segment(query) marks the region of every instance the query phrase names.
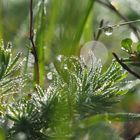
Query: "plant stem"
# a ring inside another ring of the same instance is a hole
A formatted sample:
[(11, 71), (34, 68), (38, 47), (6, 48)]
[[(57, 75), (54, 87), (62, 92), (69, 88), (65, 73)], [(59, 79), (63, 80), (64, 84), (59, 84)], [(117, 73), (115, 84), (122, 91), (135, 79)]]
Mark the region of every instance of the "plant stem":
[(102, 33), (102, 27), (104, 23), (104, 22), (103, 18), (100, 22), (99, 29), (96, 36), (96, 34), (94, 34), (94, 40), (97, 40), (95, 41), (99, 40), (100, 37)]
[(30, 0), (30, 37), (29, 38), (31, 42), (32, 46), (32, 50), (35, 61), (34, 63), (35, 73), (34, 74), (36, 83), (39, 84), (40, 83), (39, 80), (40, 82), (39, 73), (39, 65), (37, 52), (36, 47), (34, 42), (34, 38), (33, 23), (33, 0)]
[(135, 76), (136, 78), (140, 79), (140, 75), (139, 75), (132, 70), (124, 63), (120, 60), (116, 53), (112, 52), (114, 53), (112, 53), (118, 63), (127, 71), (131, 74)]
[[(115, 27), (118, 27), (129, 24), (133, 23), (140, 22), (140, 19), (137, 20), (129, 21), (117, 24), (111, 25), (108, 26), (113, 28)], [(105, 29), (106, 27), (105, 25), (104, 27), (100, 27), (99, 29)]]

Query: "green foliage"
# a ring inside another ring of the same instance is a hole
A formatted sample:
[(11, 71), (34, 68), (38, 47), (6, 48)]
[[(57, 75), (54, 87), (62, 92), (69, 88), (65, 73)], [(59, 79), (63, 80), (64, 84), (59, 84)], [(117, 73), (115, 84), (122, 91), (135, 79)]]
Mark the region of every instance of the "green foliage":
[(123, 40), (122, 40), (121, 44), (123, 48), (126, 52), (131, 53), (132, 51), (132, 40), (128, 38)]
[[(46, 21), (46, 14), (44, 1), (42, 1), (39, 6), (37, 14), (39, 15), (36, 15), (36, 26), (35, 26), (37, 31), (36, 36), (36, 43), (38, 55), (39, 62), (40, 72), (40, 76), (39, 74), (40, 80), (40, 85), (43, 86), (44, 86), (45, 74), (45, 51), (44, 46), (45, 48), (45, 43), (46, 25), (47, 24)], [(35, 74), (36, 76), (36, 73)]]
[(0, 128), (0, 140), (5, 140), (5, 133), (3, 129), (4, 128)]
[[(28, 90), (28, 84), (27, 84), (29, 80), (29, 75), (26, 75), (22, 73), (22, 67), (24, 63), (24, 59), (22, 60), (20, 59), (21, 55), (21, 53), (18, 53), (13, 59), (12, 52), (11, 48), (9, 48), (5, 49), (3, 45), (4, 44), (1, 44), (0, 49), (0, 85), (0, 103), (1, 101), (0, 108), (0, 114), (2, 121), (7, 111), (8, 105), (17, 100), (23, 96), (25, 96), (26, 90), (24, 89), (25, 85), (27, 90)], [(9, 46), (11, 47), (10, 44)]]
[(97, 115), (93, 116), (88, 118), (84, 120), (82, 120), (84, 121), (80, 124), (83, 125), (86, 127), (90, 127), (96, 123), (103, 122), (101, 121), (105, 122), (107, 121), (107, 122), (111, 121), (112, 122), (117, 122), (115, 121), (122, 122), (131, 121), (135, 121), (140, 120), (140, 114), (130, 113), (105, 113), (107, 114)]
[(121, 46), (122, 44), (122, 49), (127, 52), (130, 56), (131, 57), (135, 58), (134, 57), (136, 58), (134, 59), (139, 59), (140, 48), (140, 44), (136, 45), (136, 49), (134, 49), (133, 45), (132, 47), (133, 41), (131, 39), (127, 38), (123, 40), (122, 39)]
[[(22, 72), (22, 65), (24, 68), (24, 60), (20, 52), (13, 58), (11, 49), (6, 45), (8, 40), (14, 39), (17, 41), (17, 35), (22, 33), (24, 34), (22, 38), (24, 40), (28, 33), (30, 29), (27, 30), (27, 16), (27, 8), (32, 6), (28, 6), (30, 1), (21, 0), (18, 4), (14, 0), (15, 5), (9, 6), (8, 20), (3, 19), (5, 7), (1, 1), (0, 8), (0, 38), (3, 38), (4, 44), (0, 45), (0, 119), (0, 139), (17, 140), (49, 140), (71, 140), (94, 139), (98, 140), (105, 139), (110, 139), (117, 140), (121, 139), (119, 135), (115, 133), (110, 124), (114, 122), (121, 122), (136, 121), (140, 120), (140, 115), (133, 113), (120, 113), (116, 112), (115, 105), (120, 102), (129, 89), (135, 85), (135, 83), (131, 84), (128, 89), (125, 87), (124, 79), (127, 75), (127, 72), (122, 70), (121, 66), (114, 60), (112, 62), (106, 70), (102, 68), (100, 61), (94, 62), (94, 57), (92, 56), (93, 61), (91, 65), (86, 65), (83, 59), (72, 55), (78, 56), (79, 54), (82, 43), (93, 39), (93, 7), (95, 0), (45, 0), (33, 0), (33, 8), (28, 10), (33, 12), (33, 27), (30, 27), (34, 30), (32, 44), (34, 43), (37, 55), (37, 60), (39, 64), (39, 70), (35, 69), (32, 73), (33, 68), (37, 63), (31, 58), (33, 66), (28, 64), (30, 58), (29, 53), (30, 52), (35, 55), (28, 41), (22, 41), (21, 46), (30, 46), (23, 51), (28, 51), (27, 58), (28, 60), (25, 67), (27, 75)], [(121, 45), (125, 51), (129, 54), (129, 58), (125, 61), (130, 62), (134, 64), (140, 60), (140, 45), (137, 45), (135, 52), (132, 48), (133, 43), (131, 39), (127, 38), (122, 40)], [(121, 23), (113, 26), (108, 25), (104, 27), (104, 23), (102, 20), (101, 28), (95, 36), (98, 40), (103, 28), (106, 35), (111, 35), (114, 27), (118, 27), (127, 24), (134, 23), (134, 21)], [(101, 1), (100, 3), (116, 11), (112, 4), (108, 0), (108, 2)], [(33, 86), (35, 79), (32, 75), (36, 76), (39, 72), (39, 76), (40, 85)], [(19, 14), (18, 19), (16, 14), (19, 8), (24, 9)], [(26, 80), (30, 75), (32, 76), (30, 82)], [(117, 14), (123, 17), (119, 12), (117, 10)], [(11, 23), (9, 19), (14, 19)], [(46, 77), (46, 71), (48, 76), (48, 80)], [(130, 27), (135, 30), (132, 25)], [(25, 21), (21, 20), (23, 17)], [(119, 59), (121, 63), (123, 60)]]
[(121, 44), (123, 48), (122, 49), (126, 51), (128, 53), (129, 57), (130, 58), (124, 58), (121, 60), (135, 66), (139, 66), (140, 60), (140, 44), (136, 45), (136, 49), (133, 48), (135, 47), (131, 45), (134, 44), (131, 39), (127, 39), (129, 38), (122, 40)]
[(20, 70), (24, 60), (22, 61), (19, 60), (19, 58), (21, 54), (19, 53), (17, 54), (15, 58), (12, 58), (11, 50), (10, 48), (6, 49), (4, 48), (3, 44), (1, 44), (0, 49), (0, 98), (2, 101), (4, 97), (7, 96), (7, 97), (12, 94), (16, 94), (20, 92), (19, 86), (24, 86), (24, 79), (26, 78), (22, 78), (22, 76), (20, 74)]
[[(54, 54), (60, 55), (58, 54), (71, 55), (78, 55), (80, 47), (79, 42), (80, 44), (80, 39), (81, 39), (84, 32), (85, 26), (90, 16), (91, 20), (93, 20), (93, 17), (91, 18), (90, 15), (93, 11), (93, 5), (95, 1), (93, 0), (89, 0), (87, 1), (83, 0), (77, 1), (69, 0), (69, 2), (68, 2), (64, 0), (59, 1), (55, 0), (51, 0), (53, 1), (48, 1), (48, 5), (47, 9), (48, 11), (47, 15), (48, 19), (49, 19), (47, 23), (48, 23), (46, 39), (46, 43), (49, 48), (46, 49), (47, 57), (49, 57), (49, 56), (53, 59)], [(91, 40), (92, 36), (92, 34), (90, 38)], [(79, 6), (79, 2), (80, 4), (80, 9)], [(92, 27), (92, 23), (91, 26), (89, 27)], [(53, 53), (53, 54), (51, 53), (52, 51)]]
[[(116, 84), (126, 76), (126, 73), (122, 73), (121, 68), (116, 62), (113, 62), (106, 72), (102, 74), (102, 66), (99, 64), (93, 64), (93, 68), (89, 68), (89, 69), (81, 65), (80, 61), (79, 61), (74, 58), (64, 58), (63, 63), (61, 64), (57, 64), (61, 67), (58, 69), (58, 73), (62, 76), (57, 79), (60, 81), (58, 81), (56, 85), (66, 85), (64, 86), (59, 86), (63, 88), (62, 90), (67, 90), (67, 92), (71, 91), (72, 95), (70, 95), (70, 97), (75, 99), (71, 99), (76, 102), (78, 109), (84, 116), (84, 112), (85, 112), (86, 115), (88, 110), (88, 114), (91, 110), (91, 114), (95, 114), (97, 112), (103, 112), (110, 108), (113, 104), (117, 102), (119, 98), (119, 96), (125, 92), (116, 86)], [(73, 91), (70, 90), (73, 89)]]
[[(36, 92), (31, 94), (31, 100), (26, 97), (8, 106), (9, 110), (7, 116), (13, 123), (12, 127), (8, 129), (9, 133), (9, 138), (14, 138), (18, 133), (22, 132), (30, 139), (49, 139), (47, 138), (56, 139), (73, 139), (78, 131), (80, 131), (81, 122), (82, 123), (86, 121), (82, 119), (88, 118), (93, 115), (93, 118), (98, 118), (103, 121), (107, 119), (113, 121), (113, 113), (111, 118), (111, 114), (105, 115), (101, 113), (110, 112), (113, 107), (113, 104), (116, 104), (127, 91), (120, 88), (119, 83), (126, 77), (126, 73), (122, 72), (122, 70), (118, 63), (117, 64), (114, 60), (111, 65), (106, 72), (102, 72), (102, 68), (99, 62), (97, 62), (92, 65), (87, 67), (82, 60), (75, 57), (65, 57), (63, 56), (61, 61), (56, 61), (56, 71), (53, 67), (52, 74), (52, 79), (49, 86), (46, 91), (42, 89), (38, 86), (36, 88)], [(122, 118), (126, 115), (120, 115), (114, 114), (114, 118), (120, 118), (116, 121), (122, 120), (127, 121)], [(97, 122), (94, 121), (90, 124), (92, 125)], [(96, 120), (91, 118), (88, 120)]]

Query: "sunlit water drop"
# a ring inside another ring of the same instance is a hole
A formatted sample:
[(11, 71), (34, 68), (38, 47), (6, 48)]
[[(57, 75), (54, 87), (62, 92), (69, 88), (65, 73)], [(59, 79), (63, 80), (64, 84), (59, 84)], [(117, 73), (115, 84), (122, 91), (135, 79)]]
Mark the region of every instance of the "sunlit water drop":
[(113, 28), (110, 26), (106, 26), (104, 29), (104, 31), (105, 35), (109, 36), (113, 34)]
[(64, 64), (64, 69), (67, 70), (68, 68), (67, 64)]
[(47, 75), (47, 79), (50, 80), (52, 80), (53, 76), (52, 72), (49, 72)]
[(104, 44), (98, 41), (92, 41), (85, 43), (85, 45), (81, 48), (80, 55), (83, 59), (84, 57), (85, 64), (88, 65), (94, 64), (98, 61), (96, 60), (100, 60), (100, 62), (102, 65), (105, 64), (108, 58), (108, 51)]

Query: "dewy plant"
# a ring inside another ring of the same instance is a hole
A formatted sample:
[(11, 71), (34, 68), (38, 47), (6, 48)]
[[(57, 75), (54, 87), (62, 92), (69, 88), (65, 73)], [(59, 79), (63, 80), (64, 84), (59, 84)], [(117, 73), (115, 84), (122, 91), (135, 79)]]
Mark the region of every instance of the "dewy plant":
[[(6, 45), (5, 41), (0, 44), (0, 118), (0, 140), (82, 140), (120, 140), (124, 137), (123, 132), (120, 135), (114, 128), (114, 122), (121, 123), (139, 121), (140, 119), (140, 114), (124, 112), (119, 106), (119, 104), (126, 96), (129, 92), (130, 87), (133, 88), (134, 83), (126, 80), (128, 73), (130, 73), (139, 79), (139, 75), (135, 71), (130, 69), (126, 64), (130, 64), (139, 66), (140, 46), (138, 44), (136, 50), (132, 50), (132, 40), (128, 38), (123, 40), (121, 44), (123, 48), (128, 54), (130, 58), (124, 59), (120, 59), (116, 53), (113, 53), (114, 58), (108, 66), (103, 67), (99, 60), (94, 61), (94, 54), (91, 54), (91, 63), (87, 65), (84, 60), (79, 54), (81, 47), (80, 42), (85, 34), (88, 36), (85, 31), (88, 27), (93, 27), (90, 24), (93, 18), (92, 12), (94, 0), (77, 0), (75, 1), (71, 0), (67, 1), (49, 0), (48, 1), (42, 0), (37, 1), (37, 5), (34, 5), (36, 1), (30, 0), (29, 7), (29, 34), (27, 51), (27, 55), (23, 56), (20, 52), (14, 58), (15, 52), (15, 46), (10, 44)], [(102, 21), (97, 35), (95, 35), (95, 39), (98, 40), (101, 34), (102, 30), (108, 31), (108, 27), (104, 27)], [(96, 0), (96, 2), (103, 4), (113, 10), (109, 0), (107, 0), (107, 3), (100, 0)], [(33, 65), (30, 67), (28, 66), (30, 55), (33, 56)], [(119, 25), (123, 25), (131, 23), (136, 21), (128, 21)], [(113, 26), (109, 26), (109, 32), (111, 33), (113, 27), (118, 25)], [(116, 13), (122, 17), (123, 16), (113, 9)], [(79, 3), (82, 1), (81, 6), (79, 9)], [(123, 125), (121, 129), (125, 129)], [(137, 133), (133, 138), (137, 136)]]

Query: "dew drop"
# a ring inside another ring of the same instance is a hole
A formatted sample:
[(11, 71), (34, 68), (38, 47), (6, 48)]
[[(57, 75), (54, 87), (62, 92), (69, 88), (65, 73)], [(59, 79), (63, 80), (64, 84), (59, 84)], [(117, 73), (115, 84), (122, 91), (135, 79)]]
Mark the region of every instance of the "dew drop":
[(67, 64), (64, 64), (64, 69), (67, 70), (68, 69)]
[(47, 75), (48, 80), (52, 80), (53, 77), (52, 72), (49, 72)]
[(104, 31), (105, 35), (109, 36), (112, 35), (113, 31), (113, 28), (110, 26), (106, 26), (104, 29)]
[(61, 62), (63, 57), (63, 55), (58, 55), (57, 58), (57, 60)]
[(121, 51), (122, 50), (126, 52), (130, 52), (128, 50), (123, 47), (121, 47)]

